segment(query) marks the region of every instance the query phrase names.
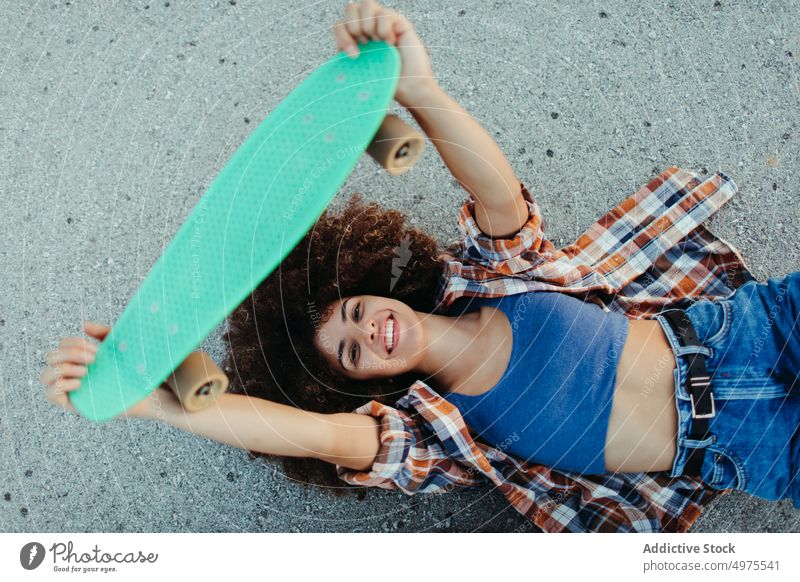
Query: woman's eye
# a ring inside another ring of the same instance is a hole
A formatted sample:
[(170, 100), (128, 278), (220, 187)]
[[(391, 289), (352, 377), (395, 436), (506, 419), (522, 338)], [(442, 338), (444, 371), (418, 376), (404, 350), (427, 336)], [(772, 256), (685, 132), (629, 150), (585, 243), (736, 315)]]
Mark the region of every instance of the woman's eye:
[(352, 345), (350, 354), (351, 356), (351, 362), (353, 366), (356, 366), (356, 359), (357, 343)]
[(359, 322), (360, 318), (360, 307), (361, 307), (360, 303), (355, 306), (354, 311), (354, 320)]

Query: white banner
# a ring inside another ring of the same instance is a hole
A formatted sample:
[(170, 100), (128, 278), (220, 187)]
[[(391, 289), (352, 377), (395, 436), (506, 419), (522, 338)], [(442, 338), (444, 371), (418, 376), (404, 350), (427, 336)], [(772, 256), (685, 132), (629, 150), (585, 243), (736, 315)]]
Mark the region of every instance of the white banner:
[(289, 579), (352, 580), (372, 579), (405, 581), (430, 580), (436, 575), (476, 580), (484, 575), (489, 582), (514, 574), (526, 581), (552, 576), (591, 580), (667, 580), (679, 575), (681, 580), (800, 580), (800, 534), (677, 534), (637, 535), (591, 534), (577, 535), (493, 534), (46, 534), (26, 534), (0, 534), (0, 578), (4, 580), (156, 580), (284, 580)]

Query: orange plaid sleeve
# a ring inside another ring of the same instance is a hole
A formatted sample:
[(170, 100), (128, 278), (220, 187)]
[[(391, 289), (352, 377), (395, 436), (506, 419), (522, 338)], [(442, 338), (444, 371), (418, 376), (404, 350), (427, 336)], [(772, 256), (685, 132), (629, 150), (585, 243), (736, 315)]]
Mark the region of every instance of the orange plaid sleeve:
[(528, 270), (535, 264), (550, 259), (555, 247), (544, 235), (544, 222), (538, 205), (524, 184), (520, 182), (521, 192), (528, 207), (529, 217), (526, 223), (512, 237), (494, 238), (484, 233), (479, 227), (475, 218), (475, 202), (471, 197), (463, 203), (459, 211), (458, 220), (459, 229), (464, 238), (466, 257), (479, 262), (486, 267), (499, 274), (510, 275)]
[[(339, 478), (351, 485), (389, 489), (398, 489), (409, 495), (417, 493), (442, 493), (452, 490), (455, 486), (471, 488), (486, 484), (484, 476), (479, 472), (471, 471), (451, 456), (452, 450), (440, 439), (435, 430), (424, 421), (410, 404), (413, 400), (407, 395), (393, 407), (375, 401), (371, 401), (353, 412), (376, 417), (380, 422), (380, 447), (372, 468), (367, 471), (358, 471), (336, 465)], [(444, 408), (445, 412), (437, 411), (433, 414), (448, 418), (447, 427), (459, 424), (461, 431), (457, 433), (459, 443), (463, 439), (470, 440), (460, 415), (454, 407), (438, 396), (434, 403)], [(424, 384), (417, 382), (415, 386)]]

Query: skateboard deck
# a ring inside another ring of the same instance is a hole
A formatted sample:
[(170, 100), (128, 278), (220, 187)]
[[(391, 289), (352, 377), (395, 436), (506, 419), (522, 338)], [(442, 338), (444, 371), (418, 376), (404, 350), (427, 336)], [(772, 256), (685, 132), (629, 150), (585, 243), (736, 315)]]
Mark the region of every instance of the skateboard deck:
[(261, 123), (231, 157), (166, 248), (99, 347), (95, 362), (89, 366), (80, 388), (70, 393), (71, 402), (82, 415), (97, 422), (111, 419), (149, 395), (187, 358), (194, 348), (275, 269), (312, 226), (341, 187), (378, 130), (393, 99), (401, 62), (396, 48), (380, 40), (361, 45), (359, 57), (352, 59), (340, 52), (309, 75)]

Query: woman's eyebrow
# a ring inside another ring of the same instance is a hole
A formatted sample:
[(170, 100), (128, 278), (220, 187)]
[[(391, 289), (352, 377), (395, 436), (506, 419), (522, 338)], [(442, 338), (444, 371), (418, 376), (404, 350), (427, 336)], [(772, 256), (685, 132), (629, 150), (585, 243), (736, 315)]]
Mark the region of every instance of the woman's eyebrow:
[[(338, 349), (337, 358), (341, 368), (346, 371), (347, 369), (344, 365), (342, 356), (344, 348), (344, 341), (342, 340), (339, 344)], [(347, 303), (350, 299), (349, 297), (343, 301), (341, 307), (341, 319), (343, 323), (346, 323), (346, 309)]]
[(344, 346), (344, 341), (342, 340), (339, 344), (337, 357), (338, 361), (338, 362), (343, 370), (347, 370), (343, 363), (343, 359), (342, 358)]

